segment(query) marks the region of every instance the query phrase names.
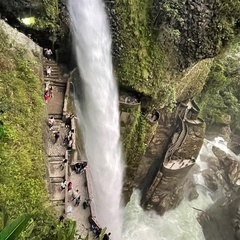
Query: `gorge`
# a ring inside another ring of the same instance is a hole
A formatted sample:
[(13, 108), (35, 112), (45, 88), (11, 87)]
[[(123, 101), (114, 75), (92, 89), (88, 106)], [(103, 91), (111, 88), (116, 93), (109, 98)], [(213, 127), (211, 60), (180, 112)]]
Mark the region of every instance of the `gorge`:
[[(86, 147), (91, 166), (96, 174), (95, 181), (102, 178), (106, 180), (110, 170), (113, 185), (117, 187), (98, 195), (98, 208), (106, 212), (115, 207), (104, 208), (99, 206), (107, 202), (100, 196), (105, 195), (107, 199), (111, 199), (111, 194), (116, 191), (113, 201), (120, 206), (121, 185), (119, 181), (124, 180), (123, 191), (124, 205), (128, 204), (124, 214), (123, 233), (124, 239), (138, 239), (150, 237), (152, 239), (173, 239), (177, 217), (175, 211), (181, 210), (190, 212), (194, 219), (184, 226), (187, 233), (192, 223), (196, 228), (184, 239), (239, 239), (238, 202), (239, 189), (238, 156), (230, 157), (213, 147), (214, 156), (207, 156), (206, 151), (211, 153), (212, 145), (205, 138), (212, 142), (217, 135), (223, 137), (222, 142), (226, 141), (235, 154), (239, 154), (239, 110), (239, 45), (239, 16), (240, 7), (238, 1), (184, 1), (180, 3), (173, 1), (133, 1), (105, 0), (104, 5), (108, 16), (113, 43), (111, 49), (109, 37), (98, 37), (97, 31), (103, 32), (96, 10), (91, 18), (95, 33), (81, 34), (86, 44), (91, 44), (89, 39), (98, 41), (93, 44), (95, 50), (99, 47), (99, 38), (103, 41), (102, 45), (107, 48), (103, 52), (113, 56), (113, 65), (111, 65), (111, 56), (104, 62), (101, 58), (102, 51), (94, 51), (80, 45), (77, 56), (81, 58), (79, 66), (81, 78), (96, 80), (96, 74), (100, 79), (117, 78), (118, 90), (110, 84), (102, 86), (95, 82), (88, 95), (83, 90), (90, 86), (83, 80), (77, 88), (81, 89), (79, 93), (81, 102), (78, 114), (93, 130), (86, 130)], [(70, 56), (74, 55), (72, 36), (69, 30), (69, 14), (66, 8), (67, 1), (45, 1), (41, 2), (22, 0), (25, 10), (20, 13), (18, 4), (0, 1), (4, 17), (12, 11), (21, 18), (29, 12), (30, 7), (38, 25), (26, 27), (24, 31), (32, 31), (33, 37), (37, 37), (36, 31), (46, 37), (46, 41), (39, 38), (40, 43), (57, 49), (56, 54), (58, 61), (67, 64), (70, 70), (76, 64)], [(2, 36), (1, 93), (0, 106), (0, 116), (1, 158), (4, 165), (9, 151), (5, 144), (11, 139), (14, 144), (19, 144), (13, 139), (12, 122), (5, 117), (13, 110), (18, 113), (10, 100), (17, 90), (6, 79), (14, 79), (22, 74), (7, 75), (14, 71), (16, 65), (18, 70), (28, 68), (23, 64), (18, 65), (7, 58), (16, 41), (5, 42), (6, 38)], [(105, 132), (106, 115), (110, 126), (120, 127), (125, 162), (126, 174), (122, 177), (122, 163), (117, 160), (122, 159), (120, 145), (116, 146), (119, 157), (111, 157), (116, 167), (99, 163), (93, 164), (90, 159), (102, 158), (96, 152), (109, 153), (120, 137), (119, 133), (112, 139), (104, 139), (112, 136), (112, 132), (102, 138), (95, 134)], [(108, 215), (115, 215), (111, 212), (108, 214), (100, 213), (103, 225), (110, 225)], [(223, 231), (216, 225), (223, 226), (221, 215), (227, 216), (229, 225)], [(88, 33), (86, 21), (76, 23), (77, 27)], [(164, 235), (164, 230), (171, 226), (171, 236)], [(38, 19), (40, 11), (45, 18), (45, 25)], [(106, 110), (111, 110), (112, 104), (116, 108), (119, 103), (119, 113), (113, 109), (109, 114)], [(2, 190), (1, 196), (5, 203), (9, 201)], [(200, 214), (198, 220), (202, 226), (203, 234), (195, 218)], [(102, 66), (94, 70), (93, 65), (98, 62)], [(26, 114), (28, 120), (28, 108), (19, 111)], [(8, 171), (2, 170), (2, 176), (8, 176)], [(108, 87), (113, 95), (104, 92)], [(206, 210), (207, 205), (214, 202), (213, 206)], [(6, 180), (4, 180), (2, 189), (6, 189)], [(105, 144), (98, 150), (98, 143)], [(139, 205), (150, 212), (143, 212)], [(94, 60), (87, 54), (95, 54)], [(17, 51), (16, 57), (21, 55), (21, 51)], [(26, 165), (30, 170), (30, 159)], [(121, 208), (116, 215), (122, 215)], [(155, 210), (161, 217), (150, 211)], [(113, 233), (115, 227), (109, 227)], [(95, 109), (95, 104), (102, 105)], [(16, 145), (13, 149), (21, 149)], [(188, 208), (190, 205), (198, 209)], [(130, 212), (138, 212), (138, 216)], [(52, 9), (50, 14), (46, 9)], [(39, 58), (37, 65), (41, 65)], [(86, 107), (93, 110), (89, 112)], [(38, 55), (32, 50), (33, 55)], [(120, 217), (113, 220), (119, 221)], [(29, 55), (29, 59), (35, 58)], [(180, 232), (179, 227), (176, 235)]]

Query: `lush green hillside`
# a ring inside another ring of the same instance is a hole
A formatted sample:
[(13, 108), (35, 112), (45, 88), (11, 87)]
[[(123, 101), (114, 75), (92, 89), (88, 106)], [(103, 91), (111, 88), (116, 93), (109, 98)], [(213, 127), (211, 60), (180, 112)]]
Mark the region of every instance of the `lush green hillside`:
[[(44, 105), (42, 97), (41, 81), (35, 67), (37, 63), (27, 60), (26, 50), (15, 47), (9, 48), (9, 40), (6, 34), (0, 29), (0, 47), (1, 51), (0, 64), (0, 119), (2, 131), (0, 142), (0, 193), (1, 205), (5, 206), (10, 218), (14, 218), (24, 213), (31, 213), (34, 221), (30, 227), (32, 232), (30, 239), (52, 239), (53, 230), (52, 227), (56, 226), (56, 221), (53, 213), (50, 209), (48, 201), (48, 192), (46, 187), (45, 170), (45, 157), (43, 151), (43, 142), (42, 133), (44, 110)], [(3, 227), (3, 217), (1, 214), (1, 221), (0, 228)]]

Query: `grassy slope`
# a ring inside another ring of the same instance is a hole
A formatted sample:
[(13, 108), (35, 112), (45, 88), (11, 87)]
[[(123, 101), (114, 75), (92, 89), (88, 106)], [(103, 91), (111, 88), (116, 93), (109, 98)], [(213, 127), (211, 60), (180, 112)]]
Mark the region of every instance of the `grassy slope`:
[(9, 48), (8, 41), (8, 37), (1, 31), (0, 47), (4, 55), (1, 56), (0, 67), (0, 119), (3, 123), (4, 134), (0, 141), (0, 194), (1, 204), (5, 205), (7, 211), (11, 218), (16, 217), (22, 213), (32, 213), (35, 220), (35, 225), (32, 233), (35, 237), (30, 239), (45, 239), (55, 222), (54, 221), (53, 215), (50, 211), (47, 203), (48, 199), (48, 195), (45, 178), (45, 157), (43, 152), (42, 127), (44, 106), (42, 96), (42, 91), (39, 76), (33, 71), (35, 63), (24, 60), (25, 50), (18, 48)]

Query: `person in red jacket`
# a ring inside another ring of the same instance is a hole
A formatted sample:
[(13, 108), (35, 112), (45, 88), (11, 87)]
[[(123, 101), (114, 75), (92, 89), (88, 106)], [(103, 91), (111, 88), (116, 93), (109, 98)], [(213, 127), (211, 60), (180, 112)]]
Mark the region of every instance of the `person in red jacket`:
[(47, 102), (48, 104), (49, 96), (49, 91), (46, 91), (44, 96), (46, 104)]

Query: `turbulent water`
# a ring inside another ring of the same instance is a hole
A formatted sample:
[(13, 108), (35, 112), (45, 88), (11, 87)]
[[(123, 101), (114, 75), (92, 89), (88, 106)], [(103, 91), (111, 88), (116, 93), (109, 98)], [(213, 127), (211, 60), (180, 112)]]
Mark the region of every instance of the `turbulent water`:
[(194, 240), (201, 240), (205, 239), (203, 234), (202, 229), (197, 220), (199, 212), (193, 208), (204, 210), (221, 196), (221, 190), (213, 194), (205, 185), (201, 175), (201, 171), (208, 168), (208, 164), (205, 160), (209, 157), (215, 157), (211, 149), (213, 145), (219, 148), (236, 158), (238, 157), (228, 149), (223, 139), (219, 137), (211, 141), (205, 140), (198, 157), (196, 163), (199, 167), (198, 171), (191, 172), (188, 174), (193, 174), (196, 182), (199, 195), (197, 199), (189, 202), (185, 198), (180, 205), (174, 210), (166, 212), (163, 217), (157, 216), (154, 212), (144, 211), (139, 205), (139, 192), (135, 191), (132, 196), (131, 200), (125, 208), (124, 217), (123, 235), (122, 239), (127, 240)]
[[(94, 204), (97, 214), (97, 219), (101, 226), (106, 227), (112, 234), (111, 240), (121, 240), (122, 225), (121, 196), (122, 187), (123, 165), (120, 140), (119, 113), (117, 85), (113, 73), (111, 50), (111, 39), (107, 17), (103, 4), (100, 0), (69, 0), (69, 9), (72, 29), (75, 39), (78, 66), (80, 70), (80, 74), (83, 81), (82, 87), (84, 96), (82, 96), (80, 119), (84, 129), (84, 137), (86, 152), (92, 176), (92, 184), (93, 188)], [(82, 91), (76, 87), (75, 92)]]

